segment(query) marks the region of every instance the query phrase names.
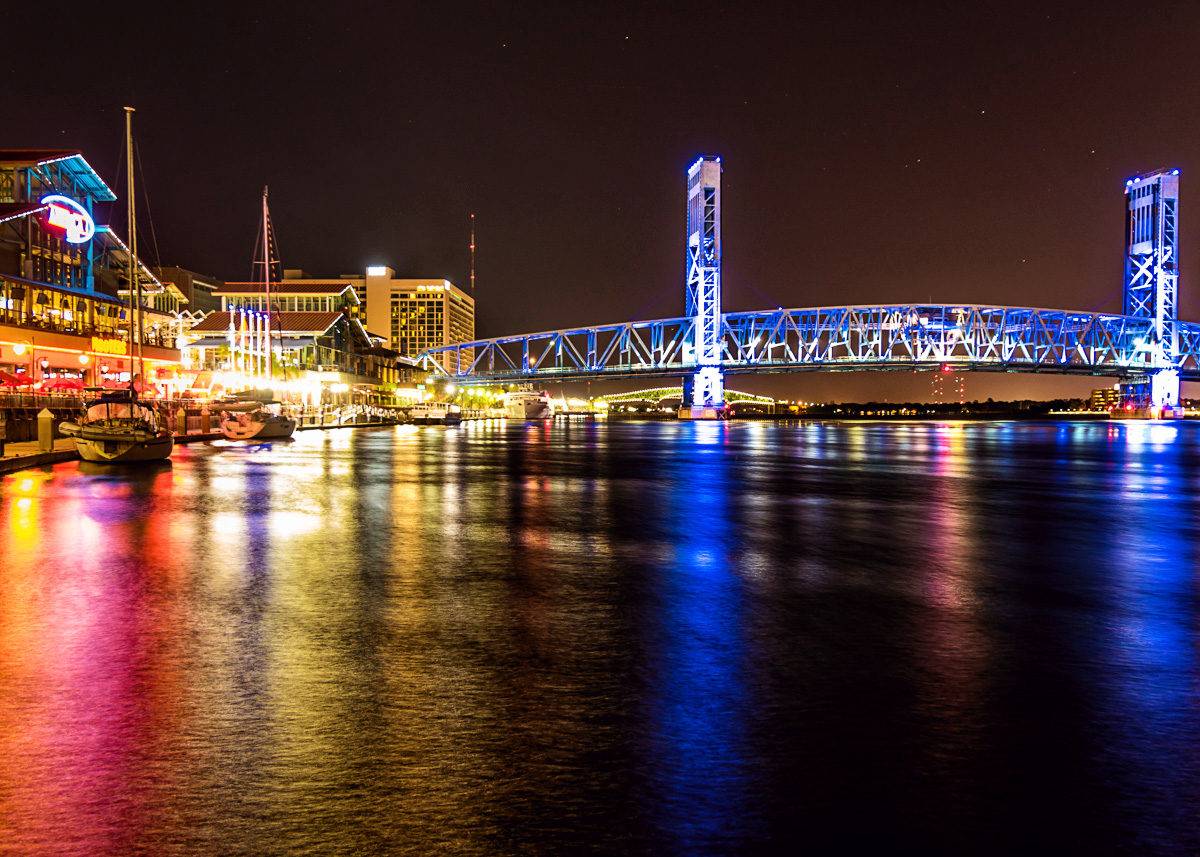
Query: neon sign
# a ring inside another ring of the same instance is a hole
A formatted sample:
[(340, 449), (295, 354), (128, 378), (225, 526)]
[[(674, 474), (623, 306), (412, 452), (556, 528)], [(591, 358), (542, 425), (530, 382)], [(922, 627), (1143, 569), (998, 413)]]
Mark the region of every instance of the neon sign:
[(98, 337), (92, 337), (91, 342), (93, 352), (119, 355), (123, 356), (127, 354), (127, 343), (122, 340), (107, 339)]
[(65, 231), (65, 239), (68, 243), (77, 244), (85, 243), (93, 237), (95, 229), (93, 219), (77, 201), (61, 195), (50, 195), (41, 199), (40, 203), (48, 207), (47, 224)]

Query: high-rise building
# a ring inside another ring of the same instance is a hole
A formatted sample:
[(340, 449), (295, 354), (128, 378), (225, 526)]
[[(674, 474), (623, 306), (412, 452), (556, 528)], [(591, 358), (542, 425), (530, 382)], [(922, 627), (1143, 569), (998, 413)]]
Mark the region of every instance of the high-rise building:
[[(380, 266), (367, 268), (364, 289), (366, 296), (366, 327), (371, 333), (384, 337), (392, 350), (414, 357), (429, 348), (472, 341), (475, 337), (474, 326), (474, 299), (447, 279), (396, 278), (393, 269)], [(447, 363), (445, 367), (449, 372), (458, 368)], [(446, 355), (446, 361), (454, 361), (454, 355)], [(470, 357), (464, 352), (464, 360)]]

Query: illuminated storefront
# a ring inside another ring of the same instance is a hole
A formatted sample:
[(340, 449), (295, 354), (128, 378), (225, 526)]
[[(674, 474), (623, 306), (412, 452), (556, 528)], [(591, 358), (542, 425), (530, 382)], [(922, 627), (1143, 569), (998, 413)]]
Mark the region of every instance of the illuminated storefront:
[[(336, 310), (266, 312), (235, 305), (233, 309), (211, 313), (187, 332), (183, 352), (184, 367), (188, 370), (211, 373), (211, 386), (227, 391), (269, 386), (283, 394), (292, 393), (309, 405), (339, 401), (379, 404), (396, 404), (398, 386), (412, 383), (415, 365), (371, 338), (358, 320)], [(229, 293), (224, 293), (221, 300), (236, 304)]]

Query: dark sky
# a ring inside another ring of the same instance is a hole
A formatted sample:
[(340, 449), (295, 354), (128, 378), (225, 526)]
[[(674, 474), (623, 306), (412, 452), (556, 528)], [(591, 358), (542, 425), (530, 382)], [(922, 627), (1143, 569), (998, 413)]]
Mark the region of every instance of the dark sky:
[[(700, 154), (720, 154), (724, 164), (724, 309), (929, 300), (1112, 310), (1120, 308), (1124, 178), (1166, 165), (1183, 171), (1181, 316), (1200, 320), (1200, 254), (1188, 214), (1200, 127), (1200, 4), (936, 4), (704, 5), (520, 4), (293, 2), (132, 7), (64, 4), (59, 18), (26, 4), (6, 10), (8, 103), (0, 146), (78, 147), (117, 190), (123, 104), (136, 105), (135, 127), (160, 261), (235, 280), (249, 277), (261, 185), (270, 184), (272, 212), (286, 266), (328, 276), (386, 263), (402, 274), (468, 281), (468, 214), (477, 213), (477, 332), (480, 337), (683, 314), (684, 169)], [(810, 375), (735, 385), (776, 389), (789, 396), (856, 398), (928, 394), (928, 377), (888, 373), (857, 380)], [(1100, 386), (1098, 382), (970, 377), (967, 398)]]

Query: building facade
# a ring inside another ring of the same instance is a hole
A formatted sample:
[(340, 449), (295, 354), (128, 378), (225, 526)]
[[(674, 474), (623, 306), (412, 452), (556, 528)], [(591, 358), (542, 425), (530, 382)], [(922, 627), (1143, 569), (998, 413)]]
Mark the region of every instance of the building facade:
[[(384, 267), (370, 267), (364, 280), (364, 290), (366, 294), (366, 325), (373, 334), (385, 337), (388, 347), (403, 354), (415, 357), (429, 348), (471, 341), (475, 338), (475, 304), (471, 296), (446, 279), (396, 278), (392, 269)], [(446, 354), (443, 359), (449, 363), (457, 358), (457, 354)], [(470, 350), (463, 352), (463, 359), (470, 360)], [(458, 368), (446, 365), (448, 372)]]
[[(335, 279), (312, 278), (299, 269), (285, 269), (282, 280), (272, 284), (277, 310), (316, 311), (318, 303), (342, 310), (362, 322), (369, 335), (387, 349), (412, 357), (431, 347), (472, 341), (475, 337), (475, 307), (473, 298), (450, 281), (442, 278), (397, 278), (393, 269), (383, 266), (370, 266), (361, 274), (344, 274)], [(235, 297), (229, 287), (247, 288), (256, 285), (259, 291), (237, 296), (238, 304), (266, 309), (262, 284), (231, 284), (215, 293), (227, 304), (225, 297)], [(452, 362), (456, 355), (447, 355), (444, 359)]]
[(178, 291), (187, 310), (194, 315), (202, 315), (221, 309), (221, 301), (214, 293), (226, 284), (217, 278), (195, 272), (176, 266), (152, 268), (154, 274), (164, 285), (173, 287)]
[(140, 370), (135, 364), (139, 343), (147, 377), (172, 372), (179, 362), (176, 339), (180, 331), (178, 313), (154, 308), (156, 302), (178, 306), (177, 298), (139, 261), (134, 272), (144, 294), (140, 329), (132, 329), (130, 258), (128, 246), (110, 227), (96, 222), (100, 205), (117, 201), (114, 193), (77, 150), (0, 150), (0, 369), (29, 384), (67, 378), (98, 386), (106, 381), (127, 381)]

